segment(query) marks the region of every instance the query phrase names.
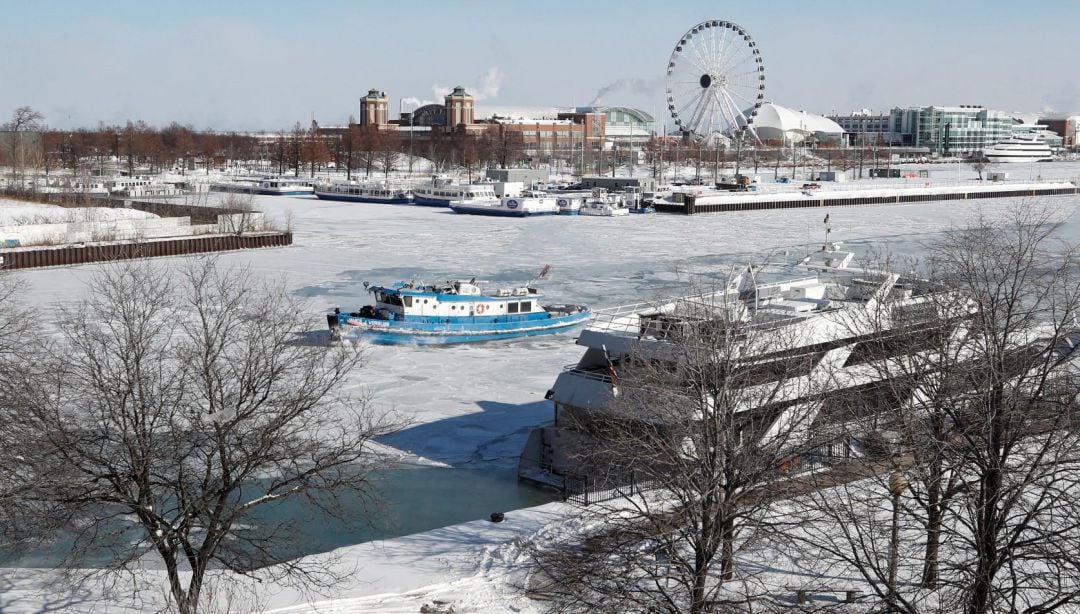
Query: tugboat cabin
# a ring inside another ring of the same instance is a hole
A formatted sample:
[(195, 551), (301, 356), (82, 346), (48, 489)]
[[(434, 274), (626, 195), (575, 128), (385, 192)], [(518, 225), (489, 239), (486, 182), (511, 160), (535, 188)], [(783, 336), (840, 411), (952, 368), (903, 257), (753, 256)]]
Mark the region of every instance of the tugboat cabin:
[(442, 285), (414, 285), (410, 283), (395, 284), (391, 287), (374, 286), (369, 289), (376, 296), (376, 305), (366, 307), (354, 316), (391, 321), (403, 321), (427, 323), (449, 323), (464, 320), (470, 322), (513, 322), (548, 319), (550, 315), (539, 303), (540, 296), (536, 288), (526, 286), (510, 289), (502, 289), (491, 295), (485, 295), (472, 281), (449, 281)]

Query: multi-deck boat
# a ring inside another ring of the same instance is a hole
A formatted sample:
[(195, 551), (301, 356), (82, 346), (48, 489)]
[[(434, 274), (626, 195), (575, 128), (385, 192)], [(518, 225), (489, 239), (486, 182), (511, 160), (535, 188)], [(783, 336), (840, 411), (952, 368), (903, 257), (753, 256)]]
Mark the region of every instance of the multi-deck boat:
[(335, 182), (315, 184), (314, 194), (320, 199), (351, 202), (394, 204), (408, 204), (414, 201), (410, 187), (386, 181), (382, 181), (363, 183), (355, 181), (335, 181)]
[(242, 180), (215, 182), (210, 183), (210, 191), (241, 193), (264, 195), (309, 195), (314, 193), (314, 181), (310, 179), (276, 177), (252, 180)]
[(490, 183), (456, 183), (451, 179), (443, 177), (434, 177), (430, 182), (416, 186), (412, 190), (415, 204), (419, 205), (448, 207), (455, 204), (459, 205), (468, 204), (486, 204), (499, 200), (495, 193), (494, 185)]
[(450, 208), (457, 213), (496, 216), (521, 217), (558, 214), (559, 210), (556, 199), (550, 196), (545, 192), (537, 190), (523, 190), (520, 195), (506, 197), (496, 200), (479, 200), (456, 203), (451, 203)]
[(1021, 137), (1017, 136), (1002, 141), (984, 151), (984, 155), (990, 163), (1011, 163), (1048, 161), (1052, 159), (1052, 153), (1048, 144), (1044, 141), (1035, 137)]
[[(388, 286), (369, 286), (376, 299), (374, 304), (362, 307), (359, 311), (346, 313), (337, 308), (327, 316), (331, 338), (336, 339), (358, 335), (371, 342), (385, 344), (446, 344), (494, 340), (561, 332), (583, 323), (591, 315), (588, 307), (577, 305), (542, 305), (542, 296), (532, 282), (523, 286), (483, 292), (475, 281), (456, 280), (434, 285), (401, 282)], [(550, 269), (546, 266), (540, 278)]]
[(622, 196), (617, 194), (613, 194), (602, 188), (594, 188), (592, 193), (581, 206), (580, 215), (589, 216), (603, 216), (608, 217), (625, 216), (630, 214), (630, 210), (628, 209)]
[[(520, 458), (519, 477), (559, 486), (567, 476), (591, 478), (588, 467), (576, 464), (567, 446), (586, 445), (588, 436), (572, 425), (589, 423), (589, 417), (619, 411), (620, 387), (635, 386), (627, 365), (672, 365), (682, 351), (678, 345), (699, 330), (706, 331), (739, 325), (761, 337), (743, 347), (747, 372), (760, 375), (739, 380), (752, 388), (787, 377), (783, 386), (763, 387), (777, 392), (759, 406), (750, 403), (735, 421), (757, 425), (746, 433), (756, 433), (766, 442), (775, 425), (790, 421), (812, 428), (845, 413), (846, 403), (854, 407), (879, 407), (881, 412), (896, 409), (883, 405), (882, 391), (902, 388), (877, 379), (883, 371), (864, 368), (875, 342), (917, 352), (931, 348), (935, 338), (925, 317), (943, 288), (923, 279), (854, 268), (854, 254), (831, 244), (800, 261), (763, 267), (747, 267), (714, 291), (598, 311), (576, 340), (585, 350), (579, 361), (559, 374), (547, 397), (554, 402), (555, 423), (533, 430)], [(890, 328), (886, 332), (873, 326), (881, 326), (886, 312)], [(632, 424), (636, 416), (629, 416), (626, 424)], [(857, 445), (849, 453), (858, 454)]]

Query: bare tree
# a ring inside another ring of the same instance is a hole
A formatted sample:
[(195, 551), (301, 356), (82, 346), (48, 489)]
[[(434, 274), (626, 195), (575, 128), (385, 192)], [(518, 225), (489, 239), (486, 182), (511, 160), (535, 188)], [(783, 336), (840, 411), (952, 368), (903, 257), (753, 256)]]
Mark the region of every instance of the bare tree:
[[(1080, 538), (1080, 455), (1080, 442), (1074, 422), (1078, 384), (1074, 363), (1080, 335), (1075, 320), (1080, 302), (1074, 246), (1054, 241), (1058, 226), (1046, 213), (1022, 206), (1000, 225), (978, 217), (966, 228), (949, 231), (929, 248), (928, 276), (939, 290), (910, 313), (883, 312), (874, 332), (851, 357), (880, 381), (887, 394), (862, 406), (864, 421), (855, 430), (867, 443), (872, 433), (890, 433), (899, 450), (875, 467), (867, 461), (864, 467), (877, 477), (811, 495), (804, 535), (824, 566), (829, 560), (863, 577), (889, 610), (915, 612), (931, 607), (977, 614), (992, 612), (1044, 612), (1073, 609), (1080, 600), (1080, 557), (1070, 545)], [(898, 469), (906, 475), (906, 488), (892, 494), (894, 543), (885, 546), (889, 493), (886, 476)]]
[(41, 143), (28, 137), (28, 133), (38, 133), (41, 129), (41, 122), (44, 117), (41, 113), (28, 106), (16, 108), (12, 115), (11, 121), (4, 127), (10, 132), (8, 145), (9, 163), (12, 168), (12, 178), (19, 190), (24, 189), (25, 173), (26, 166), (33, 166), (35, 162), (40, 156), (39, 152)]
[(972, 169), (977, 172), (979, 180), (983, 180), (983, 172), (989, 167), (989, 163), (988, 159), (980, 153), (978, 153), (969, 160), (969, 164)]
[(401, 145), (400, 137), (394, 132), (384, 131), (379, 131), (378, 135), (377, 148), (379, 165), (384, 174), (384, 177), (388, 177), (396, 169), (401, 157), (400, 149)]
[(612, 357), (610, 380), (617, 396), (610, 408), (559, 412), (559, 423), (575, 432), (574, 463), (588, 480), (587, 490), (614, 489), (617, 494), (612, 502), (590, 504), (583, 512), (601, 528), (581, 541), (542, 550), (535, 559), (563, 610), (688, 612), (697, 613), (748, 602), (756, 593), (750, 569), (737, 566), (737, 558), (758, 548), (764, 535), (773, 531), (772, 502), (785, 487), (783, 480), (793, 451), (804, 444), (815, 403), (799, 403), (814, 387), (816, 364), (831, 360), (818, 348), (804, 346), (806, 330), (799, 325), (773, 326), (743, 319), (742, 303), (712, 292), (657, 308), (658, 317), (642, 323), (643, 339), (631, 352)]
[(284, 499), (306, 498), (318, 515), (345, 517), (340, 498), (350, 493), (369, 496), (372, 465), (366, 443), (389, 426), (361, 400), (340, 395), (339, 383), (361, 360), (355, 349), (299, 343), (296, 335), (307, 324), (306, 310), (279, 285), (255, 283), (249, 270), (222, 270), (210, 259), (178, 271), (179, 276), (143, 261), (108, 268), (90, 282), (90, 297), (62, 317), (62, 341), (44, 348), (34, 373), (13, 381), (4, 410), (3, 481), (17, 486), (20, 497), (72, 532), (76, 558), (89, 548), (110, 554), (110, 570), (130, 570), (139, 558), (154, 553), (164, 565), (171, 597), (181, 613), (197, 612), (208, 568), (219, 567), (242, 573), (280, 562), (283, 578), (304, 583), (332, 579), (293, 560), (295, 540), (287, 523), (256, 514)]
[[(937, 282), (915, 276), (920, 263), (911, 262), (901, 267), (888, 256), (876, 258), (871, 255), (868, 277), (880, 279), (895, 274), (901, 293), (916, 293), (918, 297), (899, 308), (849, 310), (842, 320), (849, 334), (861, 339), (844, 365), (860, 371), (870, 384), (852, 389), (854, 394), (836, 395), (829, 402), (832, 415), (848, 437), (864, 441), (886, 435), (890, 445), (899, 446), (907, 456), (891, 463), (894, 469), (902, 465), (907, 475), (907, 502), (925, 533), (921, 587), (932, 589), (937, 585), (943, 524), (956, 497), (965, 487), (955, 465), (952, 416), (958, 397), (951, 365), (963, 364), (967, 351), (959, 333), (973, 308), (965, 296)], [(883, 579), (871, 565), (863, 565), (867, 580), (873, 583)], [(826, 507), (836, 505), (827, 498), (839, 493), (831, 493), (817, 501)], [(858, 494), (841, 493), (850, 503), (859, 498)]]
[(365, 126), (359, 129), (356, 145), (356, 158), (358, 163), (364, 170), (365, 179), (370, 177), (374, 169), (379, 158), (380, 144), (380, 135), (378, 129), (372, 126)]
[(222, 231), (240, 236), (247, 232), (257, 230), (257, 222), (261, 219), (261, 215), (255, 208), (255, 193), (230, 192), (225, 195), (219, 206), (229, 211), (219, 216)]
[(1076, 275), (1077, 255), (1075, 246), (1054, 240), (1058, 226), (1047, 212), (1021, 207), (1000, 225), (978, 218), (969, 227), (948, 232), (932, 253), (937, 276), (964, 296), (973, 305), (973, 315), (962, 334), (968, 354), (957, 376), (962, 384), (962, 402), (955, 403), (950, 417), (956, 426), (961, 466), (968, 492), (956, 517), (957, 527), (953, 535), (963, 556), (957, 558), (948, 583), (963, 594), (963, 611), (972, 614), (1003, 610), (1046, 612), (1074, 607), (1080, 600), (1080, 556), (1072, 546), (1080, 537), (1080, 510), (1075, 502), (1080, 493), (1080, 444), (1074, 422), (1078, 382), (1072, 363), (1080, 336), (1076, 320), (1080, 306), (1080, 279)]

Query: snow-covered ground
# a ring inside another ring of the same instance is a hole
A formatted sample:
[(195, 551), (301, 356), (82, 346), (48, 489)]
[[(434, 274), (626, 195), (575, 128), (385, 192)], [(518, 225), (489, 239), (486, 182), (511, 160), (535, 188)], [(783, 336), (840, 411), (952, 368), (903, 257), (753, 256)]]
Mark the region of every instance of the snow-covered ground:
[[(458, 215), (440, 208), (325, 202), (313, 198), (258, 197), (257, 207), (279, 221), (291, 220), (295, 245), (290, 248), (220, 254), (224, 264), (249, 264), (257, 275), (284, 275), (297, 294), (310, 297), (312, 336), (323, 335), (325, 310), (334, 307), (353, 308), (369, 300), (362, 282), (390, 282), (415, 277), (429, 281), (472, 276), (496, 282), (529, 280), (544, 264), (554, 265), (554, 277), (544, 288), (549, 300), (603, 307), (648, 300), (677, 291), (684, 271), (726, 276), (730, 266), (754, 255), (782, 252), (800, 253), (823, 240), (822, 218), (829, 213), (833, 239), (864, 249), (881, 246), (900, 253), (917, 253), (920, 242), (979, 213), (998, 218), (1020, 201), (978, 201), (733, 213), (695, 216), (647, 215), (624, 218), (550, 217), (513, 219)], [(458, 468), (479, 469), (504, 477), (510, 489), (518, 454), (530, 429), (551, 420), (552, 410), (544, 395), (563, 366), (577, 361), (580, 353), (572, 333), (500, 343), (446, 347), (374, 347), (346, 385), (369, 392), (377, 405), (398, 411), (412, 425), (383, 441), (411, 459)], [(290, 612), (309, 611), (308, 599), (319, 601), (320, 612), (417, 612), (423, 603), (444, 597), (454, 602), (456, 612), (531, 611), (531, 603), (513, 592), (509, 578), (518, 551), (515, 542), (563, 522), (569, 507), (556, 503), (507, 514), (507, 522), (496, 526), (477, 514), (475, 522), (335, 550), (340, 565), (357, 567), (353, 578), (328, 598), (262, 587), (257, 609), (290, 608)], [(24, 271), (30, 302), (43, 308), (84, 295), (83, 284), (99, 265)], [(53, 572), (19, 569), (2, 572), (4, 611), (40, 610), (56, 595), (27, 592), (47, 584)], [(62, 602), (70, 610), (121, 611), (145, 608), (114, 596), (102, 602), (100, 590), (92, 587), (74, 603)], [(1079, 198), (1055, 197), (1041, 200), (1076, 232)], [(1080, 176), (1079, 164), (1038, 164), (1044, 178)], [(146, 571), (144, 580), (159, 581), (155, 571)]]
[(0, 227), (11, 226), (84, 222), (103, 222), (121, 220), (158, 218), (157, 215), (133, 209), (100, 207), (62, 207), (57, 205), (26, 203), (28, 202), (0, 198)]

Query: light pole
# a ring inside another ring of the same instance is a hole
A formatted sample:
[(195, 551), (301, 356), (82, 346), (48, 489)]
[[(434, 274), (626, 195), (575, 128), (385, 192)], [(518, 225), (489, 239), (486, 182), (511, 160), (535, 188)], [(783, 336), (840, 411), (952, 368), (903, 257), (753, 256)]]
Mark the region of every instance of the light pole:
[(889, 605), (893, 605), (897, 596), (896, 587), (896, 581), (898, 561), (899, 519), (900, 499), (908, 486), (908, 480), (901, 470), (896, 470), (889, 476), (888, 485), (892, 500), (892, 518), (889, 548), (888, 573), (887, 584)]

